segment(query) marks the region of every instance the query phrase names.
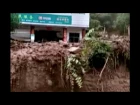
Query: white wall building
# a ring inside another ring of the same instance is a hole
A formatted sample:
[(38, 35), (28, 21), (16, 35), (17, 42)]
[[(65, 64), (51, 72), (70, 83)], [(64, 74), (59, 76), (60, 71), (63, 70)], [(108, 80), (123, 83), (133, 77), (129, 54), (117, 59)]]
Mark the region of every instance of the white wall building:
[(19, 29), (16, 29), (14, 33), (13, 32), (11, 38), (17, 38), (22, 40), (25, 39), (25, 40), (34, 42), (38, 37), (43, 36), (41, 37), (46, 36), (44, 37), (48, 36), (50, 38), (55, 37), (54, 33), (59, 38), (66, 42), (77, 42), (83, 38), (86, 32), (85, 32), (86, 30), (89, 26), (90, 14), (88, 13), (20, 13), (19, 16), (21, 25)]

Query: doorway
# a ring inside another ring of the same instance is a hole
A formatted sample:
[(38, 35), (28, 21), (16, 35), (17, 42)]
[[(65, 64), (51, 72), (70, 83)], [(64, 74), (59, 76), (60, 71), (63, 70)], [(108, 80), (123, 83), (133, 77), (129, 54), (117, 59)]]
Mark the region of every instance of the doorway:
[(35, 42), (49, 41), (59, 41), (59, 37), (58, 39), (57, 34), (59, 31), (55, 31), (41, 30), (35, 30)]

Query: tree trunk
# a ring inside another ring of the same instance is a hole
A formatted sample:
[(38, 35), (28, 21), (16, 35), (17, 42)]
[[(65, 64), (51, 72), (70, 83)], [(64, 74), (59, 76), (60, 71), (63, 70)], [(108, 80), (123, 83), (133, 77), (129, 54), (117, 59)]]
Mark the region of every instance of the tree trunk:
[(128, 27), (128, 36), (130, 36), (130, 24)]
[(126, 23), (124, 26), (124, 35), (125, 35)]
[(104, 25), (104, 34), (103, 32), (104, 36), (105, 38), (106, 29)]

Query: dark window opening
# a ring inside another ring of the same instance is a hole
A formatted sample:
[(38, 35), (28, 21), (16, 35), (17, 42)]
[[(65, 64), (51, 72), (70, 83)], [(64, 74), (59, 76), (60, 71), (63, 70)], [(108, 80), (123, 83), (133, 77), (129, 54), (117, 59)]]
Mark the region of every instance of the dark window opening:
[(75, 42), (79, 42), (79, 37), (80, 37), (79, 33), (69, 33), (69, 42), (73, 42), (71, 43)]
[(42, 42), (51, 41), (58, 41), (61, 39), (57, 37), (57, 35), (58, 31), (54, 31), (42, 30), (35, 30), (35, 42), (40, 42), (44, 41)]

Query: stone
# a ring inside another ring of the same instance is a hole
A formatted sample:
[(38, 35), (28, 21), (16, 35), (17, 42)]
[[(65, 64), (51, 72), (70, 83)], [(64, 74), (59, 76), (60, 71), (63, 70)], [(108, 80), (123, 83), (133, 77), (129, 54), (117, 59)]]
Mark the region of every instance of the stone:
[(70, 47), (72, 48), (68, 49), (69, 52), (74, 53), (78, 53), (82, 50), (81, 49), (80, 47)]

